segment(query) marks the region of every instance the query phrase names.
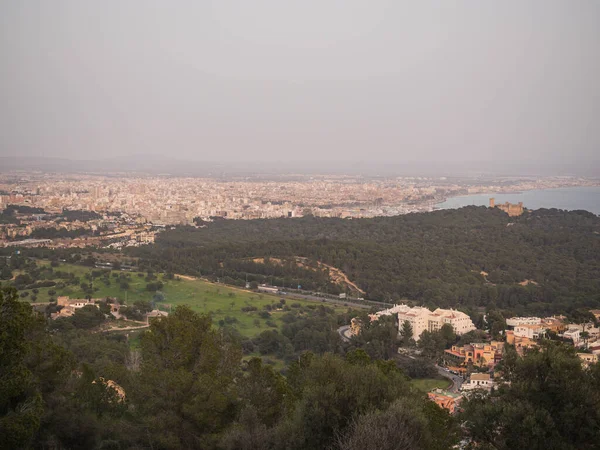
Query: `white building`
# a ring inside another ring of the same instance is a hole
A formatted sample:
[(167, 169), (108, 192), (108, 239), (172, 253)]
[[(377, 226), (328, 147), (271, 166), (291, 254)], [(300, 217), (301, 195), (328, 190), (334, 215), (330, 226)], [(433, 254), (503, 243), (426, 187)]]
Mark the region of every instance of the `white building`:
[(405, 312), (398, 312), (398, 323), (399, 331), (402, 330), (403, 325), (405, 322), (409, 322), (413, 331), (413, 340), (418, 341), (423, 331), (427, 330), (432, 331), (435, 329), (439, 329), (437, 318), (431, 324), (429, 319), (432, 313), (429, 309), (422, 307), (413, 307), (415, 308), (410, 308)]
[(542, 319), (538, 317), (513, 317), (506, 320), (506, 324), (511, 327), (515, 327), (519, 325), (537, 325), (542, 323)]
[(569, 328), (568, 330), (563, 333), (563, 338), (570, 339), (572, 340), (575, 346), (577, 346), (578, 345), (581, 338), (580, 337), (580, 332), (579, 328)]
[(438, 308), (432, 314), (439, 316), (440, 323), (439, 328), (444, 324), (449, 324), (453, 327), (454, 331), (457, 335), (461, 335), (476, 329), (472, 321), (468, 315), (462, 312), (456, 310), (450, 309), (449, 310), (445, 309)]
[(494, 385), (494, 381), (490, 378), (490, 374), (486, 373), (472, 373), (469, 382), (461, 384), (461, 390), (484, 389), (490, 391)]
[(540, 325), (528, 324), (519, 325), (515, 326), (514, 331), (514, 336), (519, 337), (525, 337), (531, 339), (537, 339), (545, 333), (546, 328)]
[(396, 304), (392, 307), (369, 315), (371, 321), (377, 320), (379, 317), (384, 316), (390, 315), (397, 314), (401, 312), (404, 313), (410, 311), (412, 308), (407, 305), (403, 304), (397, 305)]
[(476, 329), (469, 316), (462, 312), (451, 309), (443, 309), (439, 308), (432, 312), (428, 309), (424, 307), (415, 307), (411, 308), (405, 305), (399, 305), (394, 312), (397, 313), (399, 330), (401, 330), (404, 322), (408, 321), (412, 327), (414, 340), (418, 341), (423, 331), (438, 331), (444, 324), (448, 324), (452, 326), (455, 333), (460, 335)]

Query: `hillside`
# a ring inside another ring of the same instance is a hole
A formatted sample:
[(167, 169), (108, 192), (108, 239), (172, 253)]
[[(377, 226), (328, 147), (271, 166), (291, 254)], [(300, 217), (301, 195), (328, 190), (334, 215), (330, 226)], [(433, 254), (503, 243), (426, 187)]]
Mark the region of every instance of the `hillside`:
[[(55, 301), (58, 296), (68, 296), (72, 299), (89, 297), (103, 299), (109, 297), (130, 305), (139, 302), (153, 303), (153, 307), (167, 311), (173, 311), (177, 306), (186, 305), (195, 312), (209, 314), (215, 326), (233, 326), (243, 337), (253, 338), (265, 330), (280, 330), (283, 324), (282, 317), (288, 311), (300, 311), (304, 308), (315, 309), (320, 303), (293, 298), (282, 301), (281, 297), (264, 293), (257, 293), (183, 276), (172, 277), (159, 273), (126, 272), (103, 269), (93, 269), (77, 265), (63, 264), (52, 267), (48, 261), (28, 261), (27, 267), (14, 271), (13, 280), (4, 283), (17, 288), (21, 299), (39, 306)], [(340, 305), (330, 310), (339, 313), (349, 309)], [(23, 277), (29, 277), (32, 282), (28, 285), (22, 284)]]
[[(204, 228), (180, 227), (163, 233), (154, 246), (132, 250), (132, 255), (141, 257), (147, 267), (179, 273), (218, 277), (240, 284), (245, 280), (270, 281), (290, 286), (299, 283), (309, 289), (319, 289), (335, 293), (343, 290), (342, 286), (332, 283), (326, 269), (317, 271), (299, 267), (293, 261), (298, 257), (328, 265), (340, 270), (372, 299), (391, 301), (407, 298), (432, 306), (462, 306), (466, 308), (495, 306), (518, 313), (544, 314), (600, 306), (600, 218), (588, 212), (547, 209), (529, 211), (521, 217), (511, 218), (501, 211), (482, 207), (466, 208), (392, 217), (353, 220), (314, 218), (214, 222)], [(289, 260), (289, 264), (257, 264), (251, 258), (266, 258)]]

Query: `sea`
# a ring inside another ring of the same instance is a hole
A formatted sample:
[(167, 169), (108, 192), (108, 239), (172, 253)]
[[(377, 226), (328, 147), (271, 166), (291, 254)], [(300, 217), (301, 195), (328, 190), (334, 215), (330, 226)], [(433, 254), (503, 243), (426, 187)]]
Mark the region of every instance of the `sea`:
[(471, 205), (480, 206), (489, 206), (489, 199), (494, 196), (496, 204), (501, 204), (507, 202), (514, 203), (523, 202), (523, 206), (529, 209), (552, 208), (567, 210), (585, 210), (600, 216), (600, 186), (592, 187), (574, 187), (524, 191), (520, 193), (491, 193), (461, 196), (449, 198), (445, 201), (436, 205), (434, 209), (447, 209), (458, 208)]

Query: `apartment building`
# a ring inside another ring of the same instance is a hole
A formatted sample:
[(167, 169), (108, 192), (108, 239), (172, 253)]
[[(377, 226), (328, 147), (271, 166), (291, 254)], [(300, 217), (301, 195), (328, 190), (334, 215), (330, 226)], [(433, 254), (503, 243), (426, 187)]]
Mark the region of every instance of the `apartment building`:
[(412, 327), (414, 340), (418, 341), (423, 331), (438, 331), (444, 324), (448, 324), (452, 326), (455, 333), (460, 335), (476, 329), (469, 316), (462, 312), (452, 309), (446, 309), (438, 308), (434, 312), (424, 307), (411, 307), (403, 303), (370, 315), (371, 321), (378, 320), (379, 317), (387, 315), (397, 315), (399, 331), (401, 330), (404, 323), (408, 321)]
[(538, 317), (514, 317), (506, 319), (506, 322), (507, 326), (511, 327), (515, 327), (521, 325), (537, 325), (542, 323), (542, 319)]
[(439, 330), (444, 324), (448, 324), (452, 326), (455, 333), (460, 335), (476, 329), (469, 316), (462, 312), (451, 309), (443, 309), (439, 308), (432, 312), (428, 309), (424, 307), (418, 307), (410, 308), (408, 306), (406, 310), (397, 312), (399, 328), (400, 330), (405, 321), (409, 322), (413, 331), (413, 339), (417, 342), (424, 331), (434, 332)]

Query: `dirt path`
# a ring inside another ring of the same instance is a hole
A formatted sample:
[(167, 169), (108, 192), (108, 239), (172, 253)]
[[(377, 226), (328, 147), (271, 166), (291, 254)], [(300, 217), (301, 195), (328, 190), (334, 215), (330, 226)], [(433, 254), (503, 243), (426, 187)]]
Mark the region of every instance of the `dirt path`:
[[(340, 284), (340, 283), (344, 284), (351, 289), (356, 291), (362, 294), (366, 294), (366, 292), (358, 287), (355, 283), (350, 280), (344, 272), (337, 268), (324, 263), (320, 261), (316, 261), (319, 268), (327, 268), (330, 273), (330, 279), (335, 283)], [(306, 263), (308, 258), (295, 256), (296, 264), (300, 267), (315, 271), (315, 268), (310, 266)], [(265, 264), (265, 258), (252, 258), (253, 263)], [(269, 260), (283, 266), (282, 259), (270, 257)]]
[(174, 276), (178, 277), (185, 280), (192, 281), (196, 281), (197, 279), (196, 277), (179, 274), (174, 274)]
[(337, 283), (342, 282), (353, 289), (363, 294), (367, 293), (358, 287), (357, 285), (348, 278), (346, 274), (339, 269), (321, 262), (317, 261), (319, 265), (327, 268), (334, 274), (331, 279)]
[(147, 324), (143, 324), (145, 325), (136, 326), (124, 327), (123, 328), (113, 327), (101, 331), (102, 333), (116, 331), (124, 331), (137, 330), (145, 328), (147, 328), (151, 325)]

